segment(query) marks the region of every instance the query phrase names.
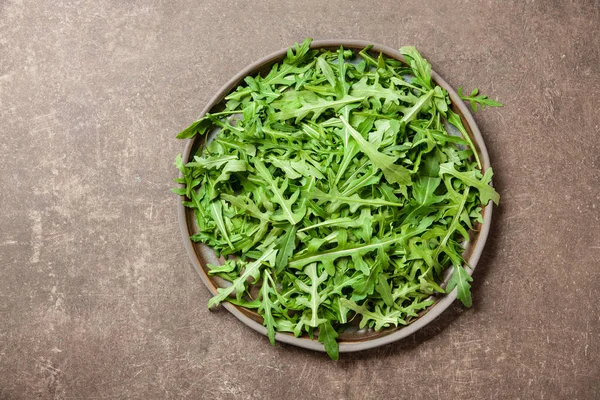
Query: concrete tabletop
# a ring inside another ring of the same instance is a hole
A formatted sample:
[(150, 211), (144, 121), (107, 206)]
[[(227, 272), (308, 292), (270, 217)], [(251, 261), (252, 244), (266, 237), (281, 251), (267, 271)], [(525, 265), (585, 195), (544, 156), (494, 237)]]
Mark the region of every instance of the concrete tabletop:
[[(53, 1), (5, 0), (0, 7), (0, 399), (453, 399), (599, 399), (600, 391), (600, 111), (600, 1), (368, 2), (334, 0), (294, 2), (174, 1)], [(485, 252), (474, 275), (472, 309), (456, 303), (437, 320), (408, 339), (367, 352), (343, 354), (337, 363), (324, 354), (269, 342), (224, 311), (209, 312), (205, 306), (210, 295), (192, 268), (182, 243), (177, 220), (177, 197), (169, 192), (177, 173), (172, 161), (185, 145), (174, 136), (196, 117), (215, 90), (249, 62), (307, 37), (318, 39), (351, 38), (369, 40), (394, 47), (414, 44), (453, 87), (476, 88), (505, 104), (505, 108), (484, 110), (475, 116), (488, 146), (501, 199)]]

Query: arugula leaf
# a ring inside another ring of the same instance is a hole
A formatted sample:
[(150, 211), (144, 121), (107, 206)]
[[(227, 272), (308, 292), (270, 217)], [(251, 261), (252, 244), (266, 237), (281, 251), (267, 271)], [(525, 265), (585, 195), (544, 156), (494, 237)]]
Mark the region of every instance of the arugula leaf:
[[(463, 124), (461, 119), (459, 115), (451, 111), (448, 111), (448, 122), (454, 126), (459, 130), (463, 137), (468, 143), (471, 149), (475, 149), (474, 145)], [(478, 166), (481, 170), (482, 165), (477, 151), (473, 152)]]
[(357, 305), (354, 301), (346, 299), (341, 299), (340, 302), (346, 307), (362, 317), (359, 326), (361, 329), (370, 324), (377, 331), (385, 327), (396, 326), (399, 324), (405, 325), (406, 323), (401, 317), (403, 313), (399, 310), (395, 310), (387, 312), (383, 311), (381, 306), (375, 306), (375, 310), (370, 310), (365, 304), (361, 305)]
[[(306, 211), (306, 207), (301, 206), (296, 211), (292, 211), (292, 207), (299, 195), (299, 190), (294, 193), (289, 198), (284, 194), (288, 186), (288, 181), (287, 177), (279, 187), (278, 183), (278, 179), (273, 179), (271, 174), (261, 161), (255, 160), (254, 165), (257, 171), (260, 175), (268, 184), (270, 189), (274, 195), (273, 201), (280, 205), (282, 210), (282, 218), (286, 219), (293, 225), (297, 224), (303, 217)], [(277, 214), (272, 216), (277, 219)]]
[(330, 108), (336, 111), (345, 105), (362, 101), (364, 98), (355, 97), (348, 95), (338, 100), (328, 100), (321, 97), (317, 97), (313, 99), (304, 98), (300, 97), (300, 102), (301, 106), (297, 108), (292, 108), (293, 102), (289, 106), (285, 106), (277, 113), (273, 114), (273, 119), (284, 120), (295, 118), (295, 123), (298, 123), (308, 115), (312, 114), (311, 120), (314, 121), (318, 119), (320, 115)]
[(338, 81), (333, 70), (323, 56), (317, 58), (317, 64), (322, 73), (327, 80), (331, 86), (331, 87), (335, 89), (338, 85)]
[(234, 247), (229, 237), (227, 228), (226, 228), (224, 220), (222, 214), (222, 204), (220, 200), (215, 201), (211, 202), (211, 214), (213, 218), (216, 223), (218, 228), (225, 239), (231, 248), (235, 248)]
[(205, 134), (215, 121), (217, 121), (222, 117), (228, 115), (239, 113), (240, 111), (233, 110), (229, 110), (212, 114), (208, 113), (204, 116), (193, 123), (177, 135), (177, 139), (186, 139), (191, 138), (197, 135), (201, 135)]
[(352, 257), (359, 258), (360, 256), (380, 248), (387, 248), (395, 244), (405, 241), (409, 238), (422, 232), (431, 224), (432, 219), (424, 219), (418, 227), (414, 228), (405, 228), (402, 233), (383, 240), (374, 239), (370, 244), (358, 243), (354, 245), (341, 246), (333, 249), (317, 253), (303, 252), (299, 252), (298, 255), (293, 257), (289, 263), (290, 268), (298, 268), (313, 262), (321, 262), (324, 266), (332, 265), (334, 261), (341, 257)]
[[(333, 185), (337, 185), (340, 180), (345, 174), (350, 164), (358, 151), (358, 146), (356, 141), (352, 141), (351, 138), (352, 137), (349, 131), (345, 125), (344, 125), (341, 130), (342, 145), (344, 150), (344, 153), (335, 177)], [(340, 110), (341, 115), (348, 119), (350, 114), (350, 109), (347, 105)]]
[(307, 58), (312, 40), (311, 38), (306, 38), (300, 46), (296, 41), (295, 46), (295, 51), (291, 48), (288, 49), (286, 58), (284, 60), (284, 64), (295, 65), (299, 65)]
[(378, 198), (372, 198), (364, 199), (355, 194), (351, 196), (344, 196), (338, 192), (334, 187), (330, 193), (324, 193), (317, 189), (312, 192), (305, 192), (302, 194), (306, 197), (315, 198), (324, 201), (328, 201), (332, 203), (325, 209), (331, 213), (335, 211), (343, 204), (349, 205), (350, 212), (356, 212), (359, 207), (366, 205), (374, 207), (390, 206), (395, 207), (400, 207), (404, 204), (396, 200), (393, 202)]
[(472, 90), (471, 94), (467, 96), (462, 93), (463, 89), (460, 85), (458, 89), (458, 94), (460, 98), (469, 102), (472, 110), (476, 113), (479, 109), (478, 106), (483, 110), (486, 106), (495, 107), (503, 107), (503, 104), (492, 99), (490, 99), (485, 95), (478, 95), (480, 89), (476, 88)]
[(271, 246), (268, 250), (263, 253), (263, 255), (251, 263), (244, 265), (244, 272), (232, 282), (232, 285), (226, 288), (218, 288), (218, 294), (210, 299), (208, 303), (208, 309), (219, 304), (226, 299), (231, 294), (235, 292), (239, 301), (246, 288), (248, 278), (257, 279), (260, 274), (260, 268), (264, 262), (268, 262), (276, 254), (276, 250)]
[(446, 292), (449, 293), (456, 288), (457, 290), (457, 298), (467, 307), (471, 307), (472, 301), (470, 289), (471, 287), (469, 283), (473, 281), (472, 277), (468, 275), (466, 271), (461, 264), (454, 264), (454, 272), (451, 277), (447, 284)]
[(419, 53), (414, 46), (405, 46), (400, 49), (400, 51), (404, 56), (407, 60), (411, 67), (412, 71), (414, 75), (414, 80), (418, 82), (422, 86), (426, 89), (432, 89), (431, 78), (431, 66)]
[(428, 105), (435, 92), (434, 90), (430, 90), (419, 98), (419, 99), (411, 108), (407, 109), (404, 115), (400, 121), (402, 123), (406, 123), (411, 121), (415, 119), (420, 111)]
[(391, 289), (388, 279), (385, 275), (381, 274), (378, 277), (378, 282), (376, 286), (376, 290), (380, 295), (384, 303), (389, 307), (393, 307), (394, 301), (392, 296)]
[(207, 115), (194, 122), (188, 127), (179, 133), (177, 136), (178, 139), (184, 139), (191, 138), (198, 134), (203, 135), (212, 124), (212, 120), (210, 116), (211, 115)]
[(277, 247), (278, 251), (275, 263), (276, 272), (279, 273), (283, 271), (288, 264), (288, 260), (293, 254), (296, 247), (296, 237), (297, 227), (294, 225), (289, 227), (286, 231), (285, 235), (279, 238), (277, 242)]
[(267, 328), (267, 335), (270, 341), (274, 346), (275, 342), (275, 320), (273, 316), (273, 304), (270, 298), (271, 295), (274, 291), (270, 284), (270, 275), (266, 269), (263, 273), (263, 280), (261, 289), (260, 293), (261, 301), (257, 311), (263, 315), (264, 323)]
[(224, 165), (231, 161), (235, 161), (239, 159), (234, 155), (224, 156), (220, 156), (212, 158), (202, 158), (195, 156), (193, 162), (188, 162), (185, 166), (186, 168), (190, 168), (202, 171), (210, 169), (220, 169)]
[(479, 191), (479, 195), (482, 204), (486, 204), (491, 200), (496, 204), (498, 204), (500, 196), (490, 184), (493, 173), (492, 168), (488, 169), (482, 177), (481, 172), (477, 170), (474, 170), (463, 172), (456, 171), (453, 163), (445, 163), (440, 165), (440, 175), (447, 174), (451, 175), (461, 180), (465, 184), (475, 188)]
[(330, 320), (326, 320), (326, 321), (320, 324), (319, 327), (318, 341), (324, 344), (325, 349), (327, 353), (332, 360), (339, 360), (339, 346), (336, 340), (339, 335), (333, 327)]
[(213, 275), (221, 273), (226, 273), (233, 272), (236, 268), (237, 266), (235, 261), (233, 260), (228, 260), (222, 265), (217, 265), (207, 264), (208, 271), (209, 275)]
[(254, 217), (262, 221), (267, 222), (271, 222), (270, 213), (260, 211), (258, 207), (251, 199), (240, 196), (235, 196), (225, 193), (220, 194), (220, 198), (227, 201), (234, 206), (241, 209), (249, 214)]
[(386, 179), (390, 183), (396, 183), (407, 186), (411, 184), (410, 171), (403, 166), (395, 164), (396, 159), (390, 156), (380, 153), (376, 147), (365, 140), (350, 124), (342, 115), (340, 119), (359, 146), (360, 150), (366, 154), (375, 167), (379, 168), (383, 173)]
[(371, 84), (368, 84), (368, 77), (364, 77), (352, 86), (351, 95), (355, 97), (385, 99), (385, 103), (392, 103), (399, 104), (400, 101), (411, 104), (416, 102), (416, 97), (410, 94), (401, 92), (397, 90), (392, 86), (386, 88), (377, 81)]
[(294, 281), (301, 291), (306, 292), (309, 296), (301, 296), (296, 299), (297, 303), (306, 307), (310, 312), (311, 318), (307, 322), (310, 327), (317, 327), (328, 320), (318, 317), (320, 304), (326, 300), (327, 296), (327, 291), (321, 291), (319, 288), (322, 283), (326, 281), (328, 275), (326, 271), (323, 271), (321, 275), (318, 275), (316, 269), (316, 263), (312, 263), (305, 268), (304, 273), (310, 280), (310, 285), (300, 280)]

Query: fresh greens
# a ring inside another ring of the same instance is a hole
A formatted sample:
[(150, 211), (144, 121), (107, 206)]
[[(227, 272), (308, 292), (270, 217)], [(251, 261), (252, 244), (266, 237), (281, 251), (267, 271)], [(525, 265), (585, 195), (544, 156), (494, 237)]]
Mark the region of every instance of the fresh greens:
[(462, 87), (458, 87), (458, 93), (459, 97), (464, 100), (469, 101), (471, 107), (474, 112), (476, 112), (479, 110), (478, 105), (483, 109), (487, 106), (494, 107), (502, 107), (502, 104), (492, 99), (490, 99), (485, 95), (481, 95), (478, 88), (473, 89), (470, 95), (463, 95), (462, 91), (463, 91)]
[[(184, 197), (184, 205), (194, 210), (199, 230), (190, 239), (210, 245), (220, 257), (232, 256), (221, 266), (208, 265), (209, 272), (232, 283), (209, 301), (209, 308), (226, 301), (256, 310), (263, 318), (270, 341), (274, 343), (276, 331), (317, 336), (331, 358), (338, 359), (337, 337), (354, 321), (361, 328), (383, 329), (407, 324), (434, 303), (433, 295), (456, 289), (458, 298), (467, 306), (471, 306), (470, 277), (463, 265), (463, 243), (482, 220), (481, 210), (490, 200), (497, 204), (500, 196), (491, 186), (492, 168), (485, 171), (458, 114), (452, 111), (448, 94), (431, 79), (431, 66), (412, 46), (400, 49), (408, 64), (381, 56), (375, 58), (368, 47), (358, 54), (348, 50), (327, 51), (310, 49), (309, 39), (289, 50), (282, 64), (275, 64), (267, 75), (250, 77), (227, 96), (223, 110), (201, 117), (178, 135), (179, 139), (218, 133), (189, 160), (175, 159), (181, 174), (174, 192)], [(474, 107), (500, 105), (475, 91), (465, 98)], [(455, 267), (445, 290), (440, 286), (447, 269)], [(449, 134), (448, 126), (454, 125), (463, 137)]]

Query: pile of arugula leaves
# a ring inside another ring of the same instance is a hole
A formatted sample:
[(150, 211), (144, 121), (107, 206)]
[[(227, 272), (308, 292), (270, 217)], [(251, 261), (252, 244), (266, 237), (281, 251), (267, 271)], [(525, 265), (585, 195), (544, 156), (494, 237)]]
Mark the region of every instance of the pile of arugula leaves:
[[(189, 163), (178, 156), (175, 163), (181, 173), (175, 193), (185, 196), (184, 206), (194, 209), (199, 232), (190, 238), (212, 247), (218, 255), (228, 258), (224, 265), (208, 265), (209, 272), (232, 283), (209, 301), (209, 308), (226, 301), (255, 310), (263, 317), (270, 341), (274, 343), (275, 331), (317, 335), (331, 358), (338, 359), (337, 335), (354, 319), (361, 328), (379, 329), (404, 325), (433, 303), (432, 295), (457, 289), (457, 296), (466, 306), (471, 306), (470, 277), (464, 267), (462, 244), (481, 217), (482, 204), (499, 201), (499, 195), (490, 185), (491, 167), (482, 175), (480, 160), (459, 116), (451, 110), (448, 93), (432, 81), (430, 64), (412, 46), (400, 49), (409, 64), (382, 56), (372, 57), (368, 48), (358, 53), (341, 48), (336, 52), (310, 49), (310, 38), (289, 50), (283, 63), (275, 64), (266, 76), (245, 77), (245, 83), (227, 95), (224, 110), (204, 116), (178, 135), (178, 139), (219, 132)], [(474, 92), (466, 100), (485, 107), (501, 105)], [(440, 285), (446, 268), (455, 268), (445, 290)], [(448, 133), (452, 124), (463, 137)]]

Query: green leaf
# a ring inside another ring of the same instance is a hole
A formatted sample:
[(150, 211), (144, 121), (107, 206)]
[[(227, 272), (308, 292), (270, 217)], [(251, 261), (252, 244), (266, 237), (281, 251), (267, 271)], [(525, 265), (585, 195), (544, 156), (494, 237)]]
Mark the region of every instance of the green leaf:
[(175, 163), (174, 163), (181, 173), (185, 175), (185, 168), (184, 163), (183, 163), (181, 154), (178, 154), (176, 157)]
[(454, 271), (447, 285), (446, 289), (446, 293), (449, 293), (456, 288), (457, 292), (457, 298), (467, 307), (472, 307), (472, 301), (470, 289), (471, 285), (468, 283), (473, 281), (472, 277), (468, 275), (466, 271), (461, 264), (454, 264)]
[(482, 167), (478, 152), (473, 143), (470, 136), (467, 132), (465, 128), (459, 115), (451, 111), (448, 111), (448, 122), (457, 128), (460, 132), (465, 140), (468, 142), (469, 146), (472, 150), (478, 166), (480, 170)]
[(460, 221), (461, 223), (461, 218), (469, 192), (470, 188), (471, 187), (467, 187), (464, 192), (460, 201), (456, 207), (457, 210), (445, 234), (435, 255), (436, 260), (441, 248), (442, 249), (445, 248), (448, 241), (456, 231), (461, 228)]
[(327, 208), (327, 212), (334, 212), (343, 204), (348, 204), (351, 212), (356, 212), (360, 206), (383, 207), (383, 206), (402, 207), (403, 203), (398, 201), (393, 202), (378, 198), (372, 198), (364, 199), (355, 194), (351, 196), (343, 196), (335, 188), (329, 193), (324, 193), (317, 189), (311, 192), (303, 192), (303, 196), (323, 201), (327, 201), (331, 203)]
[(234, 206), (241, 209), (245, 211), (252, 216), (262, 221), (267, 222), (271, 222), (270, 213), (260, 211), (258, 207), (251, 199), (240, 196), (235, 196), (227, 194), (220, 194), (220, 198), (228, 202)]
[(261, 301), (257, 311), (263, 316), (264, 324), (267, 329), (267, 335), (270, 341), (274, 346), (275, 342), (275, 320), (272, 313), (273, 307), (274, 309), (270, 296), (274, 291), (270, 284), (270, 277), (269, 273), (266, 269), (263, 273), (262, 285), (261, 289), (260, 294)]
[(321, 284), (326, 281), (328, 274), (324, 271), (319, 275), (317, 274), (316, 263), (312, 263), (305, 268), (304, 271), (305, 275), (310, 279), (310, 284), (305, 283), (301, 280), (297, 280), (296, 284), (302, 292), (306, 292), (309, 296), (301, 296), (296, 299), (297, 303), (307, 307), (310, 311), (311, 318), (307, 322), (310, 327), (317, 327), (328, 320), (319, 317), (319, 311), (320, 305), (327, 299), (327, 292), (320, 290)]
[(216, 200), (211, 203), (211, 213), (213, 218), (216, 223), (218, 228), (231, 248), (235, 248), (231, 242), (222, 214), (222, 204), (220, 200)]
[(208, 273), (209, 275), (213, 275), (221, 273), (228, 273), (233, 272), (237, 267), (237, 263), (233, 260), (227, 260), (224, 265), (219, 265), (207, 264), (207, 268), (209, 269)]
[(372, 312), (366, 305), (357, 305), (354, 301), (346, 299), (340, 299), (340, 303), (362, 317), (359, 326), (362, 329), (371, 323), (376, 331), (378, 331), (385, 327), (396, 326), (399, 324), (405, 325), (406, 323), (401, 317), (403, 311), (397, 310), (386, 312), (380, 306), (376, 306)]
[(431, 78), (431, 66), (419, 53), (414, 46), (406, 46), (399, 49), (404, 56), (409, 64), (416, 79), (418, 83), (427, 89), (432, 89)]
[(400, 48), (400, 51), (410, 66), (417, 82), (422, 86), (427, 89), (431, 89), (431, 64), (424, 59), (414, 46), (405, 46)]
[(281, 273), (285, 269), (288, 264), (288, 260), (293, 254), (296, 247), (296, 237), (297, 227), (294, 225), (288, 228), (285, 233), (277, 242), (277, 247), (278, 251), (275, 263), (276, 272)]
[(238, 160), (237, 156), (233, 155), (227, 156), (226, 155), (207, 158), (194, 157), (195, 161), (187, 163), (184, 167), (193, 169), (201, 167), (202, 171), (212, 169), (220, 169), (229, 162)]
[(229, 110), (225, 111), (216, 113), (208, 113), (201, 118), (195, 121), (189, 126), (178, 134), (177, 137), (179, 139), (186, 139), (191, 138), (197, 135), (204, 135), (207, 131), (212, 125), (214, 123), (224, 116), (239, 113), (239, 110)]
[(363, 243), (359, 243), (329, 250), (313, 254), (306, 252), (297, 253), (291, 260), (289, 264), (290, 268), (299, 268), (314, 262), (321, 262), (325, 264), (331, 264), (340, 257), (346, 257), (350, 256), (357, 257), (364, 255), (381, 247), (385, 249), (393, 245), (404, 241), (413, 236), (423, 232), (431, 225), (433, 219), (424, 219), (418, 227), (405, 229), (405, 233), (381, 240), (375, 239), (369, 244)]
[(382, 299), (387, 306), (392, 307), (394, 304), (394, 302), (391, 291), (391, 288), (387, 279), (384, 275), (378, 275), (378, 282), (376, 286), (376, 291), (381, 295)]
[(349, 85), (346, 80), (347, 70), (347, 66), (344, 54), (343, 46), (339, 48), (338, 51), (337, 67), (338, 71), (337, 81), (335, 86), (338, 99), (339, 98), (343, 98), (347, 93), (348, 95)]
[(314, 121), (328, 109), (332, 109), (335, 111), (348, 104), (360, 102), (364, 99), (347, 95), (341, 99), (337, 100), (329, 100), (319, 97), (311, 100), (305, 99), (301, 99), (300, 102), (301, 106), (297, 108), (293, 107), (293, 103), (286, 107), (282, 108), (280, 112), (274, 114), (272, 118), (280, 120), (287, 120), (295, 117), (295, 123), (299, 123), (303, 119), (310, 114), (312, 115), (311, 121)]
[(343, 116), (340, 119), (358, 145), (361, 151), (367, 155), (374, 166), (380, 169), (389, 183), (396, 183), (407, 186), (411, 184), (411, 175), (409, 170), (402, 166), (395, 164), (396, 158), (380, 153), (376, 147), (365, 140), (350, 124)]
[(330, 320), (326, 320), (326, 321), (320, 324), (319, 327), (318, 341), (323, 343), (325, 349), (327, 353), (332, 360), (339, 360), (339, 346), (336, 340), (339, 335), (338, 334), (331, 324)]
[(302, 63), (306, 58), (308, 54), (312, 40), (311, 38), (306, 38), (300, 46), (296, 41), (295, 45), (295, 51), (291, 48), (287, 50), (287, 55), (284, 61), (285, 64), (294, 65), (298, 65)]
[(242, 160), (232, 160), (227, 162), (221, 170), (220, 174), (212, 183), (215, 187), (217, 183), (227, 181), (231, 178), (231, 174), (235, 172), (243, 172), (248, 170), (248, 165), (246, 161)]
[(302, 175), (294, 169), (291, 160), (281, 160), (274, 157), (270, 157), (269, 160), (271, 164), (282, 170), (287, 178), (292, 179), (299, 179)]
[(212, 125), (212, 121), (211, 117), (207, 113), (207, 116), (203, 117), (198, 120), (194, 122), (189, 126), (180, 132), (177, 136), (178, 139), (186, 139), (191, 138), (197, 135), (201, 135), (205, 134), (208, 128)]
[(407, 123), (415, 119), (420, 112), (428, 105), (435, 92), (434, 90), (431, 90), (419, 97), (416, 103), (405, 111), (400, 123)]
[(356, 97), (371, 98), (384, 99), (386, 103), (392, 103), (399, 104), (400, 101), (414, 104), (417, 100), (415, 96), (403, 93), (397, 90), (392, 86), (388, 88), (384, 87), (377, 81), (372, 84), (368, 84), (368, 78), (365, 77), (353, 85), (350, 94)]
[(171, 191), (176, 194), (181, 196), (185, 196), (186, 194), (186, 189), (184, 188), (172, 188)]
[(405, 307), (401, 307), (401, 311), (405, 314), (410, 317), (417, 317), (418, 313), (417, 312), (425, 309), (436, 302), (433, 300), (426, 300), (420, 301), (419, 299), (415, 298), (411, 304)]
[(441, 180), (439, 177), (419, 176), (413, 185), (413, 194), (417, 203), (421, 206), (428, 206), (432, 204), (440, 202), (444, 200), (445, 196), (436, 196), (435, 193), (436, 189), (439, 187)]
[(218, 288), (218, 294), (211, 298), (208, 303), (208, 308), (212, 308), (228, 298), (228, 296), (235, 292), (239, 301), (246, 288), (247, 282), (249, 278), (253, 278), (255, 281), (260, 275), (260, 269), (265, 261), (271, 264), (275, 264), (273, 259), (277, 252), (273, 245), (263, 253), (261, 257), (252, 262), (245, 265), (243, 273), (233, 281), (231, 286), (224, 288)]
[(476, 112), (479, 110), (478, 106), (483, 110), (486, 106), (495, 107), (503, 107), (503, 104), (494, 100), (489, 98), (485, 95), (478, 95), (479, 91), (478, 88), (474, 88), (470, 95), (466, 96), (462, 94), (462, 87), (458, 87), (458, 93), (459, 97), (464, 100), (469, 102), (472, 110)]
[(453, 163), (445, 163), (440, 165), (440, 175), (447, 174), (455, 177), (462, 181), (466, 185), (476, 188), (479, 192), (479, 196), (481, 203), (485, 205), (491, 200), (496, 204), (498, 204), (500, 197), (499, 195), (490, 184), (493, 173), (492, 168), (489, 168), (483, 176), (479, 172), (474, 170), (463, 172), (456, 171)]
[[(274, 193), (273, 201), (281, 206), (282, 214), (282, 218), (288, 220), (293, 225), (297, 224), (303, 217), (306, 211), (306, 206), (301, 206), (294, 211), (292, 208), (301, 191), (298, 190), (289, 198), (284, 194), (288, 186), (288, 178), (284, 179), (282, 184), (280, 187), (278, 184), (279, 179), (273, 179), (271, 174), (261, 161), (256, 160), (254, 166), (261, 177), (269, 184), (269, 189)], [(276, 219), (280, 219), (275, 215), (272, 216)]]
[(322, 73), (327, 80), (333, 89), (336, 87), (337, 81), (335, 74), (330, 66), (323, 56), (317, 58), (317, 64)]
[[(353, 159), (358, 151), (358, 146), (356, 141), (351, 140), (351, 135), (347, 127), (343, 124), (341, 131), (340, 135), (341, 135), (344, 152), (341, 162), (336, 174), (333, 184), (335, 187), (344, 175)], [(340, 110), (340, 114), (346, 119), (349, 120), (350, 110), (350, 106), (345, 106)]]

